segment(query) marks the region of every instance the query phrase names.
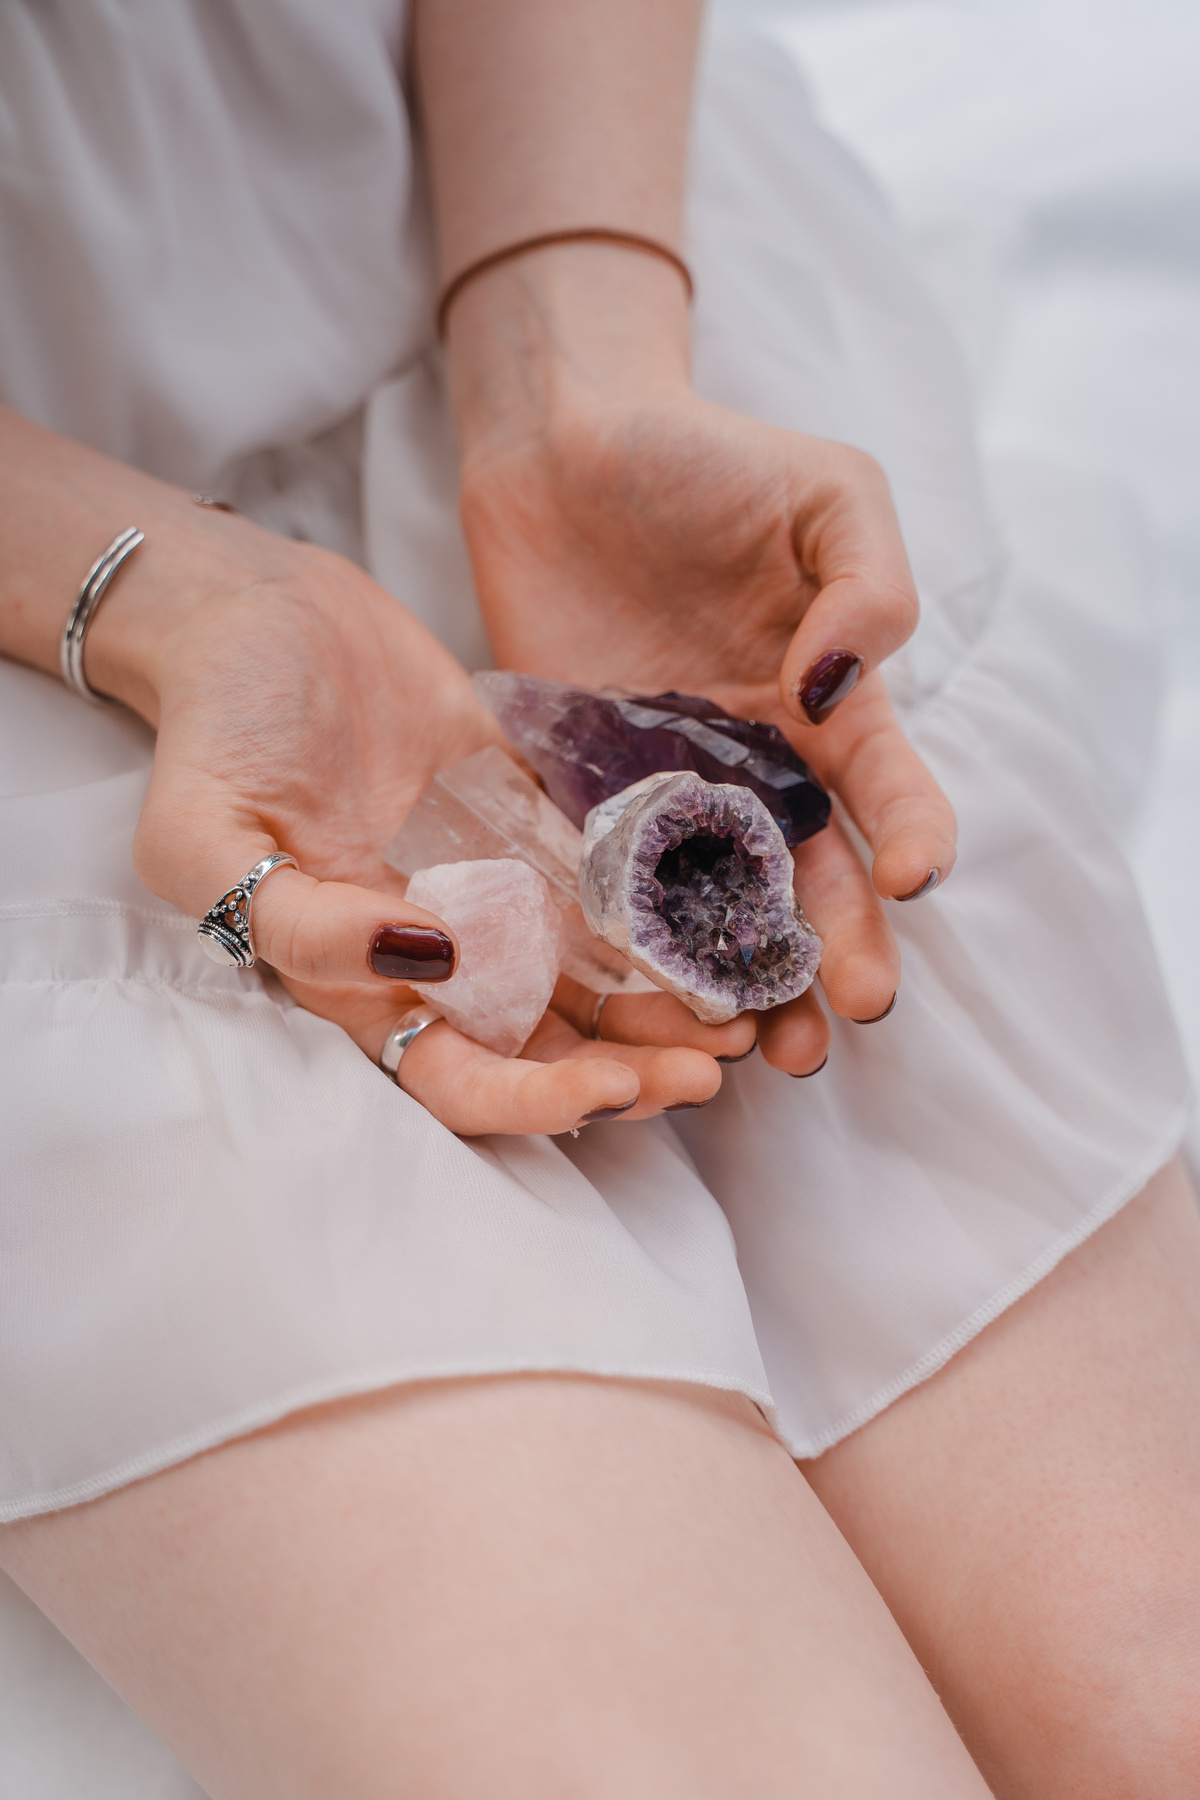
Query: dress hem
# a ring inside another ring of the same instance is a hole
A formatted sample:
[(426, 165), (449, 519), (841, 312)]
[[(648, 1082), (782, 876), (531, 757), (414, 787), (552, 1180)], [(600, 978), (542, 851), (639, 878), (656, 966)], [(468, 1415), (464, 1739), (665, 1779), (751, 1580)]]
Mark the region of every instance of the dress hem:
[(760, 1410), (771, 1429), (779, 1435), (775, 1405), (767, 1389), (729, 1375), (679, 1366), (635, 1367), (603, 1362), (567, 1362), (558, 1359), (487, 1362), (484, 1358), (460, 1362), (399, 1364), (338, 1379), (306, 1383), (282, 1396), (245, 1409), (211, 1426), (188, 1433), (161, 1449), (128, 1459), (110, 1471), (25, 1500), (0, 1502), (0, 1525), (85, 1504), (314, 1407), (385, 1390), (429, 1381), (481, 1379), (546, 1374), (637, 1382), (670, 1381), (743, 1394)]

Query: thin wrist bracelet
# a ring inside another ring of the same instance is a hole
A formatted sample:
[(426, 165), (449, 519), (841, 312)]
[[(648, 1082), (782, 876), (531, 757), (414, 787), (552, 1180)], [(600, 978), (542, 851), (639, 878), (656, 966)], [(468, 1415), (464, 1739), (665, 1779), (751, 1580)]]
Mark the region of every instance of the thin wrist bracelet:
[(86, 632), (114, 576), (125, 561), (144, 541), (144, 533), (131, 526), (117, 536), (88, 571), (67, 621), (60, 649), (60, 666), (63, 681), (77, 696), (95, 704), (107, 704), (107, 697), (95, 692), (89, 685), (83, 672), (83, 657)]
[(439, 339), (444, 339), (447, 320), (451, 306), (466, 286), (478, 276), (507, 261), (542, 248), (569, 243), (597, 243), (611, 245), (656, 257), (670, 264), (682, 278), (689, 304), (694, 296), (694, 281), (688, 265), (676, 252), (658, 240), (635, 233), (603, 227), (578, 227), (543, 233), (523, 239), (483, 256), (453, 277), (442, 291), (436, 306), (436, 325)]

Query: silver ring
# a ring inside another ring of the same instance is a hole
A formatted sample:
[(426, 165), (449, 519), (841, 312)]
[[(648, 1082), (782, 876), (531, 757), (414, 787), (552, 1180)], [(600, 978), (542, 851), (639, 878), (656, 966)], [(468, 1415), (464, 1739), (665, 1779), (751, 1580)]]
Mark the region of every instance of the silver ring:
[(379, 1057), (379, 1067), (399, 1085), (398, 1071), (401, 1060), (408, 1047), (421, 1032), (439, 1021), (442, 1016), (427, 1005), (418, 1005), (402, 1015), (385, 1041)]
[(608, 992), (598, 996), (591, 1020), (590, 1036), (596, 1041), (600, 1041), (600, 1024), (602, 1011), (607, 1001), (611, 996)]
[(60, 668), (64, 684), (79, 697), (95, 704), (107, 704), (107, 697), (96, 692), (89, 686), (83, 672), (83, 653), (86, 632), (113, 578), (122, 564), (144, 541), (144, 533), (131, 526), (117, 536), (91, 567), (80, 589), (67, 621), (60, 647)]
[(206, 913), (197, 929), (203, 950), (215, 963), (249, 969), (255, 966), (256, 956), (250, 925), (251, 902), (262, 881), (277, 868), (287, 866), (299, 868), (295, 858), (285, 853), (273, 853), (260, 861)]

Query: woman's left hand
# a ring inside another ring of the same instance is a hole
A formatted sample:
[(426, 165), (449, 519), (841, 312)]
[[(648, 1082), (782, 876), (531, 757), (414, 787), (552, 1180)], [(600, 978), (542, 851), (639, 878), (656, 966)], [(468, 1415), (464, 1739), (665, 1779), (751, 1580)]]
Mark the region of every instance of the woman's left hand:
[[(468, 441), (462, 483), (463, 518), (487, 626), (499, 664), (595, 687), (613, 684), (647, 694), (672, 690), (707, 695), (732, 713), (775, 723), (833, 793), (873, 854), (870, 876), (838, 820), (796, 852), (797, 885), (806, 913), (826, 943), (820, 981), (835, 1013), (870, 1021), (887, 1010), (899, 983), (899, 953), (880, 899), (906, 898), (953, 866), (955, 827), (950, 805), (901, 731), (877, 669), (916, 627), (917, 599), (887, 483), (878, 465), (860, 451), (750, 421), (683, 390), (641, 399), (563, 408), (537, 431)], [(762, 1019), (759, 1038), (768, 1060), (797, 1073), (817, 1066), (829, 1031), (813, 994)], [(831, 673), (847, 692), (832, 704), (821, 674), (840, 651)]]

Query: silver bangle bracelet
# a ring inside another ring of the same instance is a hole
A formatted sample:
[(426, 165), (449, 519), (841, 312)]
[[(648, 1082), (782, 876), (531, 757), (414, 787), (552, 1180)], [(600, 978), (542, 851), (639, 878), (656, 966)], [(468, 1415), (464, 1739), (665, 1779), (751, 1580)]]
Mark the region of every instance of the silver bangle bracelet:
[(124, 562), (144, 541), (144, 533), (131, 526), (117, 536), (92, 566), (84, 580), (67, 622), (60, 649), (60, 667), (64, 684), (79, 697), (95, 704), (106, 704), (106, 697), (97, 693), (89, 686), (83, 671), (83, 654), (87, 630), (114, 576)]
[(428, 1027), (439, 1022), (442, 1016), (427, 1005), (418, 1005), (402, 1015), (386, 1040), (379, 1056), (379, 1067), (399, 1085), (399, 1066), (404, 1053), (415, 1038)]

